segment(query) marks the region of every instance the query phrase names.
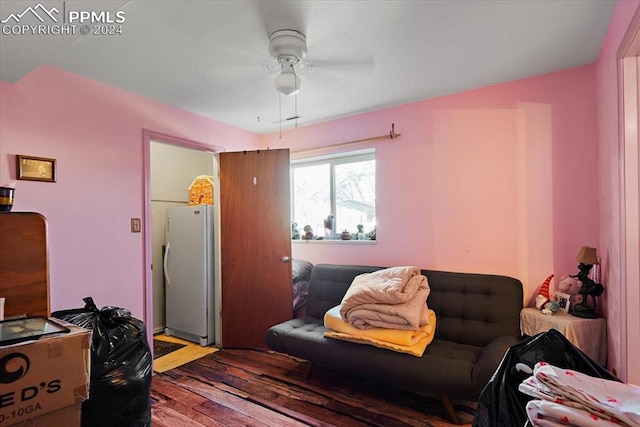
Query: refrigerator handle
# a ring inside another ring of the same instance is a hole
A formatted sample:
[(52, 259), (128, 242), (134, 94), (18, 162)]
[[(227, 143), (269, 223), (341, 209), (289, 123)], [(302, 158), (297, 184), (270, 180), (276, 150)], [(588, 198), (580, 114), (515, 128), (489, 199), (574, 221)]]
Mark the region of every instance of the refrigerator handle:
[(168, 273), (168, 259), (170, 246), (170, 242), (167, 242), (164, 257), (163, 264), (163, 268), (166, 284), (166, 286), (170, 286), (170, 279)]

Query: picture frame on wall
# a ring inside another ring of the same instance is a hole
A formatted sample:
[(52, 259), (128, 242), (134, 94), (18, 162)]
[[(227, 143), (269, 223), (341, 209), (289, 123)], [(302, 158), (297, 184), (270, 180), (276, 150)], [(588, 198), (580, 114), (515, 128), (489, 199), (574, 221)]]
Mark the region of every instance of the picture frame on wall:
[(23, 155), (16, 155), (16, 169), (17, 179), (22, 180), (26, 180), (50, 182), (56, 182), (56, 159)]
[(569, 313), (570, 304), (570, 300), (571, 296), (568, 294), (557, 292), (554, 296), (554, 301), (558, 302), (559, 306), (558, 311), (561, 312), (565, 313)]

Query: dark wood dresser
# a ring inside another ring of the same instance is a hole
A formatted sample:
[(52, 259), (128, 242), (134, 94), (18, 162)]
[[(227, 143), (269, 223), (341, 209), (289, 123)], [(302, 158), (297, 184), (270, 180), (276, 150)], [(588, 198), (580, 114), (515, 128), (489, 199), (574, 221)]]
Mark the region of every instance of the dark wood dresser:
[(5, 298), (4, 314), (5, 318), (17, 316), (50, 316), (49, 285), (48, 234), (47, 220), (41, 214), (30, 212), (0, 212), (0, 297)]

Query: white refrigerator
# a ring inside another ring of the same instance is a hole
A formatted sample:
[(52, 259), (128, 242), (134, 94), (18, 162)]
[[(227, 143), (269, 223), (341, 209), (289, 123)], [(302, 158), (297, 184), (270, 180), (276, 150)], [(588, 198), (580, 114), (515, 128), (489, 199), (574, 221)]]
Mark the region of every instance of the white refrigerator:
[(170, 208), (166, 210), (164, 267), (166, 312), (166, 323), (165, 334), (182, 338), (206, 346), (214, 343), (214, 233), (214, 207), (209, 205)]

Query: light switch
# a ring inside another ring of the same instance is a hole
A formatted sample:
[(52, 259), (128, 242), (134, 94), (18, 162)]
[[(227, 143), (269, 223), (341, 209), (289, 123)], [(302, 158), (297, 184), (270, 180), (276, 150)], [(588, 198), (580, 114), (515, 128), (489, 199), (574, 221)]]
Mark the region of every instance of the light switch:
[(137, 233), (141, 232), (141, 219), (139, 218), (131, 218), (131, 232), (133, 233)]

